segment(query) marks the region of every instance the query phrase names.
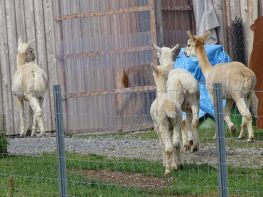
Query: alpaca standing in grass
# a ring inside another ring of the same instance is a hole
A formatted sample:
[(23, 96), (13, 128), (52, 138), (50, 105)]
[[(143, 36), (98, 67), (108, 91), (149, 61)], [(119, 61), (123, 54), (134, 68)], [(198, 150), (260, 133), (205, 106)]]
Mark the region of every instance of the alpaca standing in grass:
[(206, 86), (210, 95), (212, 101), (214, 104), (213, 89), (213, 83), (221, 83), (223, 87), (223, 96), (226, 100), (226, 106), (224, 110), (225, 113), (224, 118), (231, 132), (234, 133), (236, 129), (234, 125), (230, 119), (230, 112), (234, 101), (236, 104), (238, 109), (242, 116), (241, 132), (238, 138), (242, 140), (245, 136), (245, 130), (247, 127), (248, 133), (248, 142), (254, 141), (254, 134), (252, 124), (252, 118), (249, 109), (250, 104), (253, 97), (256, 81), (256, 77), (253, 71), (240, 62), (232, 62), (228, 63), (218, 64), (212, 67), (207, 57), (204, 46), (205, 41), (208, 37), (207, 33), (202, 36), (195, 36), (188, 32), (189, 37), (188, 44), (185, 50), (186, 56), (197, 56), (201, 69), (206, 79)]
[(35, 57), (34, 56), (33, 50), (30, 46), (31, 43), (23, 43), (19, 38), (18, 44), (17, 65), (17, 69), (13, 77), (12, 86), (12, 93), (16, 96), (19, 110), (20, 112), (20, 136), (25, 136), (26, 134), (25, 127), (24, 102), (28, 101), (31, 108), (33, 112), (33, 117), (32, 130), (31, 137), (36, 134), (36, 129), (40, 130), (41, 135), (44, 135), (44, 127), (42, 110), (42, 106), (44, 98), (45, 92), (47, 91), (48, 83), (47, 76), (45, 72), (41, 69), (39, 65), (35, 64), (33, 61)]
[(178, 90), (176, 99), (169, 97), (169, 92), (166, 92), (166, 83), (168, 74), (172, 69), (172, 65), (164, 66), (156, 66), (152, 65), (153, 74), (156, 87), (156, 91), (157, 95), (156, 99), (152, 103), (150, 111), (152, 119), (154, 123), (155, 129), (157, 131), (162, 149), (163, 149), (163, 164), (165, 168), (165, 175), (170, 174), (172, 169), (177, 169), (181, 167), (180, 145), (181, 139), (181, 130), (182, 118), (181, 105), (176, 101), (181, 101), (184, 97), (181, 85), (179, 83), (177, 90)]
[[(184, 94), (185, 96), (182, 105), (182, 111), (186, 112), (186, 120), (183, 120), (182, 125), (182, 130), (183, 144), (186, 150), (190, 150), (193, 152), (199, 151), (199, 139), (198, 132), (199, 114), (199, 110), (200, 94), (197, 80), (193, 77), (191, 73), (185, 70), (177, 68), (173, 69), (171, 67), (171, 71), (169, 72), (167, 84), (167, 89), (170, 93), (169, 94), (173, 95), (173, 98), (176, 98), (176, 86), (178, 79), (183, 87)], [(166, 47), (161, 48), (154, 44), (154, 48), (156, 49), (159, 61), (162, 66), (173, 65), (173, 57), (176, 57), (180, 51), (179, 48), (179, 44), (172, 48)]]

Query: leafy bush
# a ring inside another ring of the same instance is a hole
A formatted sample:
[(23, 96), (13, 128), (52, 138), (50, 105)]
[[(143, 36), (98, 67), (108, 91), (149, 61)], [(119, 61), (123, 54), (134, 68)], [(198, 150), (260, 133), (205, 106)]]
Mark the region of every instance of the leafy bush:
[(8, 143), (7, 138), (4, 134), (0, 134), (0, 158), (6, 156), (7, 154), (7, 147)]

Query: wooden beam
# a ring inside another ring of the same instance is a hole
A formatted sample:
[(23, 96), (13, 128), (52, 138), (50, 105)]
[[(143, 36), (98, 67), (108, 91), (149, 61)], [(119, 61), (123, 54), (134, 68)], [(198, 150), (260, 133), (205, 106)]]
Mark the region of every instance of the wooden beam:
[(155, 8), (156, 24), (157, 40), (157, 44), (158, 46), (162, 46), (164, 43), (164, 34), (163, 30), (162, 13), (161, 0), (155, 0)]

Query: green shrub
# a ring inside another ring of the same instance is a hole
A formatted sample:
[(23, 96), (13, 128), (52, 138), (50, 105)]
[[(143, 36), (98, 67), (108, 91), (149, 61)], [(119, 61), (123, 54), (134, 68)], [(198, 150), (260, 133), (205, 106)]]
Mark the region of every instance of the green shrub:
[(0, 158), (6, 156), (7, 154), (7, 147), (8, 143), (7, 138), (4, 134), (0, 134)]

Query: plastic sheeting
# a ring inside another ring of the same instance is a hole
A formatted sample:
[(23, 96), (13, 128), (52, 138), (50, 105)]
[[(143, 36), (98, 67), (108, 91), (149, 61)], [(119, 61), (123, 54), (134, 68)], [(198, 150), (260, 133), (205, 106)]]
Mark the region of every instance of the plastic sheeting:
[[(205, 79), (199, 65), (198, 60), (196, 57), (187, 57), (184, 52), (186, 50), (182, 47), (181, 50), (175, 61), (174, 68), (180, 68), (184, 69), (188, 71), (197, 79), (199, 83), (200, 95), (200, 109), (199, 116), (200, 118), (207, 114), (208, 114), (213, 117), (214, 117), (214, 108), (207, 90), (206, 88)], [(226, 63), (231, 61), (230, 57), (228, 55), (224, 50), (222, 45), (205, 45), (205, 49), (209, 60), (212, 66), (219, 63)]]

